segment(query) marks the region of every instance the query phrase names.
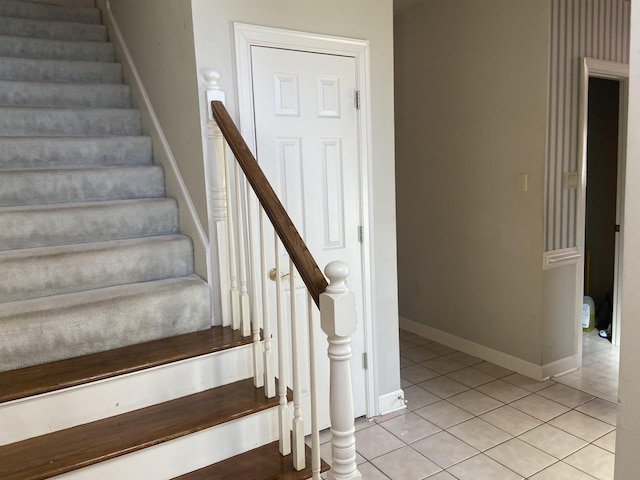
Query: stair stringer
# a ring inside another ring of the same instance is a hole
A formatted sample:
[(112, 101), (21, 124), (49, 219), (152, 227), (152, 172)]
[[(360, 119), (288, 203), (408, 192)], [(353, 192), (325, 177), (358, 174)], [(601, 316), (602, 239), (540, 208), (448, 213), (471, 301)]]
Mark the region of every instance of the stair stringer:
[[(139, 409), (252, 377), (252, 345), (244, 345), (222, 351), (183, 360), (82, 385), (0, 404), (0, 446)], [(121, 478), (117, 476), (92, 478)], [(121, 477), (126, 478), (144, 478), (140, 477)], [(247, 449), (255, 447), (248, 445)]]
[(198, 469), (278, 440), (278, 407), (275, 406), (208, 429), (92, 465), (54, 477), (61, 480), (88, 480), (103, 479), (126, 480), (131, 479), (166, 480)]
[[(210, 255), (210, 243), (204, 228), (200, 220), (190, 193), (184, 181), (177, 163), (134, 62), (133, 58), (106, 0), (96, 0), (96, 4), (103, 14), (103, 22), (106, 26), (109, 33), (109, 38), (115, 47), (116, 57), (122, 65), (125, 82), (131, 87), (132, 100), (135, 108), (141, 112), (143, 129), (152, 139), (154, 150), (154, 163), (163, 167), (165, 172), (165, 180), (167, 195), (177, 200), (180, 213), (180, 231), (194, 240), (194, 260), (197, 274), (208, 279), (210, 290), (212, 290), (212, 281)], [(221, 319), (214, 319), (213, 325), (222, 325)]]

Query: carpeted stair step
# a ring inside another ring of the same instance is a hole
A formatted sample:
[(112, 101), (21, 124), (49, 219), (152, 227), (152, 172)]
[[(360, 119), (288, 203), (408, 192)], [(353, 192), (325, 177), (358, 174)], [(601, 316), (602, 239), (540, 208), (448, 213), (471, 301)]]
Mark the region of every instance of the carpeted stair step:
[(5, 80), (28, 81), (59, 82), (100, 83), (122, 83), (122, 65), (118, 63), (92, 62), (60, 60), (30, 59), (9, 57), (0, 57), (0, 79)]
[(122, 84), (103, 84), (97, 85), (93, 84), (28, 82), (20, 81), (0, 81), (0, 105), (6, 106), (65, 107), (131, 108), (131, 95), (129, 86)]
[(95, 8), (79, 7), (73, 6), (73, 7), (54, 5), (48, 5), (43, 2), (38, 3), (16, 0), (0, 0), (0, 16), (5, 16), (47, 20), (53, 20), (97, 24), (101, 24), (101, 15), (99, 9)]
[(101, 289), (5, 303), (0, 311), (0, 370), (5, 371), (111, 349), (208, 328), (210, 324), (210, 306), (208, 285), (197, 275), (192, 276), (110, 287)]
[(67, 136), (90, 135), (138, 135), (142, 134), (140, 111), (132, 109), (65, 108), (8, 107), (0, 107), (0, 135), (11, 136)]
[(22, 18), (0, 16), (0, 35), (38, 38), (56, 40), (79, 41), (107, 41), (107, 36), (106, 27), (101, 25), (81, 23), (41, 20)]
[(151, 139), (146, 136), (71, 137), (0, 137), (0, 171), (4, 169), (19, 169), (70, 166), (152, 165), (152, 150)]
[(99, 62), (112, 62), (115, 60), (113, 44), (106, 42), (76, 42), (61, 40), (50, 40), (46, 39), (1, 35), (0, 38), (0, 56), (5, 57), (11, 57), (64, 60)]
[(107, 167), (17, 170), (3, 170), (0, 176), (0, 207), (9, 206), (54, 204), (78, 202), (125, 200), (139, 198), (156, 198), (165, 196), (163, 168), (156, 166), (126, 166), (124, 167)]
[(0, 302), (10, 302), (127, 284), (152, 281), (174, 277), (183, 277), (193, 274), (193, 249), (191, 239), (183, 235), (165, 235), (150, 237), (73, 245), (34, 248), (0, 252), (0, 270), (5, 278), (12, 278), (11, 282), (0, 282)]
[(77, 243), (83, 243), (178, 233), (179, 229), (177, 204), (172, 198), (128, 200), (12, 207), (0, 208), (0, 251), (5, 250)]

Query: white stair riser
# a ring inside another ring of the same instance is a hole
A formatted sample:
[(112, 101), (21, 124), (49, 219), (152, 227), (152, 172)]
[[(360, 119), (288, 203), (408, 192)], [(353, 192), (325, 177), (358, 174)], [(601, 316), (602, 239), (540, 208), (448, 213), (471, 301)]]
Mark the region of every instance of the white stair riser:
[[(186, 360), (80, 386), (5, 403), (0, 406), (0, 445), (7, 444), (128, 412), (251, 377), (251, 346), (249, 345)], [(97, 478), (117, 478), (113, 477), (92, 477)]]
[(277, 440), (278, 431), (277, 424), (278, 415), (277, 406), (269, 409), (196, 433), (106, 461), (88, 467), (55, 477), (61, 480), (94, 480), (98, 479), (125, 480), (135, 479), (154, 480), (165, 480), (209, 465)]

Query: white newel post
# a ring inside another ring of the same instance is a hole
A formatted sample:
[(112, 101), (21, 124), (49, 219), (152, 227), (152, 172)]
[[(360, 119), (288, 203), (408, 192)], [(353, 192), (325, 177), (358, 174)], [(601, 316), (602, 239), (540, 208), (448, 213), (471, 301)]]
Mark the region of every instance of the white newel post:
[(354, 416), (353, 395), (350, 366), (351, 352), (351, 335), (356, 329), (355, 295), (348, 290), (345, 280), (349, 272), (348, 266), (342, 262), (335, 261), (328, 264), (325, 269), (325, 274), (329, 279), (329, 285), (326, 290), (320, 297), (321, 328), (328, 337), (328, 356), (330, 360), (330, 413), (332, 440), (332, 468), (327, 474), (327, 480), (361, 480), (362, 476), (357, 468), (356, 457)]
[(208, 213), (209, 237), (208, 267), (209, 283), (212, 293), (212, 310), (217, 325), (229, 320), (229, 281), (227, 232), (228, 226), (228, 213), (226, 174), (227, 165), (226, 144), (223, 135), (213, 117), (210, 104), (214, 100), (225, 101), (225, 94), (220, 88), (219, 83), (220, 75), (216, 70), (208, 69), (204, 71), (205, 85), (205, 97), (207, 113), (207, 153), (204, 167)]

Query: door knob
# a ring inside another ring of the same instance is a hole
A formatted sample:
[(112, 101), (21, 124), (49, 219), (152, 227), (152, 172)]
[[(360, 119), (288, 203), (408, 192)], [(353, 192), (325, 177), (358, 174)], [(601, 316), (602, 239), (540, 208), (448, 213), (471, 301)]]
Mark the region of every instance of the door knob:
[[(277, 276), (277, 272), (275, 267), (269, 271), (269, 279), (273, 281), (276, 281)], [(290, 273), (286, 273), (284, 274), (280, 274), (280, 279), (283, 280), (289, 277), (290, 275)]]

